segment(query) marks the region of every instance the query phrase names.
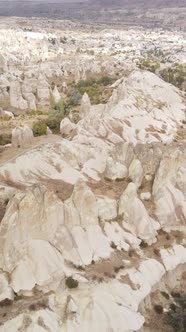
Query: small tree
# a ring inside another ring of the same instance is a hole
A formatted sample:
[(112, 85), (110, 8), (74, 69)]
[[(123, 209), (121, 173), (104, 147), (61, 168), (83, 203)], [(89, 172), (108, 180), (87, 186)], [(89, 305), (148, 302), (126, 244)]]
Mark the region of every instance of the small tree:
[(67, 278), (65, 282), (67, 287), (71, 289), (73, 288), (77, 288), (79, 283), (78, 282), (77, 280), (73, 279), (73, 276), (72, 278), (71, 276)]
[(45, 122), (43, 121), (37, 121), (39, 122), (34, 122), (32, 128), (34, 136), (37, 136), (46, 135), (46, 133), (47, 127)]

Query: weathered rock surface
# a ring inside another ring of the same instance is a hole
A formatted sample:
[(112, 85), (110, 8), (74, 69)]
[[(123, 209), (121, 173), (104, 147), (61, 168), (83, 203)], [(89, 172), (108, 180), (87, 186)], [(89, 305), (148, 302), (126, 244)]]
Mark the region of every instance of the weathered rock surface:
[(100, 107), (100, 105), (90, 107), (87, 96), (85, 96), (82, 105), (83, 120), (79, 124), (79, 135), (73, 139), (83, 141), (93, 145), (94, 142), (93, 137), (99, 138), (110, 144), (116, 144), (124, 141), (134, 143), (132, 144), (142, 143), (163, 142), (168, 143), (172, 141), (176, 133), (177, 126), (182, 124), (182, 122), (185, 118), (185, 107), (183, 99), (178, 89), (166, 83), (155, 75), (149, 72), (133, 71), (128, 77), (124, 79), (114, 91), (112, 96), (107, 104)]
[(55, 86), (53, 92), (52, 90), (52, 95), (54, 99), (54, 102), (57, 103), (61, 100), (61, 97), (59, 92), (57, 86)]
[(65, 118), (61, 121), (60, 126), (60, 132), (62, 135), (63, 136), (67, 136), (71, 134), (72, 134), (73, 131), (76, 127), (77, 126), (68, 119), (69, 118)]
[(32, 142), (34, 136), (33, 135), (32, 129), (29, 126), (25, 125), (23, 126), (17, 127), (12, 130), (12, 146), (15, 147), (24, 147), (29, 146)]
[(186, 144), (184, 143), (176, 149), (171, 147), (167, 148), (161, 159), (160, 165), (156, 174), (155, 179), (153, 186), (153, 191), (154, 199), (156, 207), (156, 214), (161, 225), (171, 228), (171, 226), (177, 226), (179, 227), (183, 225), (186, 226)]
[[(115, 86), (113, 95), (107, 105), (91, 106), (87, 95), (83, 97), (81, 108), (82, 120), (75, 125), (65, 118), (61, 123), (61, 134), (67, 136), (69, 140), (62, 138), (59, 142), (41, 145), (29, 150), (6, 162), (0, 166), (0, 181), (6, 189), (0, 191), (1, 205), (6, 202), (5, 195), (9, 201), (4, 210), (0, 227), (0, 267), (1, 299), (13, 299), (12, 294), (21, 295), (26, 304), (37, 292), (48, 299), (47, 307), (35, 311), (25, 309), (20, 312), (12, 309), (12, 316), (3, 317), (0, 332), (39, 331), (71, 331), (96, 332), (120, 331), (122, 326), (123, 332), (136, 331), (143, 327), (145, 319), (139, 311), (140, 305), (167, 272), (186, 262), (186, 251), (184, 242), (186, 213), (185, 168), (185, 141), (172, 143), (178, 127), (184, 118), (184, 106), (182, 97), (177, 89), (170, 86), (151, 73), (136, 71), (127, 78), (119, 81)], [(20, 127), (13, 130), (13, 146), (26, 145), (33, 137), (28, 127)], [(44, 80), (41, 88), (35, 87), (41, 104), (46, 105), (50, 91), (46, 78), (42, 76), (38, 80)], [(77, 288), (68, 288), (69, 277), (78, 282)], [(183, 232), (176, 236), (172, 233), (166, 237), (165, 229), (171, 231), (176, 229)], [(25, 84), (25, 93), (32, 93)]]
[(124, 221), (123, 222), (123, 226), (128, 230), (134, 235), (148, 242), (154, 241), (156, 235), (157, 235), (156, 231), (159, 227), (158, 223), (153, 220), (148, 214), (143, 204), (137, 196), (136, 184), (130, 183), (127, 188), (122, 195), (119, 202), (119, 214), (123, 216)]
[(89, 114), (91, 108), (91, 104), (90, 99), (87, 93), (85, 92), (82, 98), (80, 110), (79, 114), (82, 119)]

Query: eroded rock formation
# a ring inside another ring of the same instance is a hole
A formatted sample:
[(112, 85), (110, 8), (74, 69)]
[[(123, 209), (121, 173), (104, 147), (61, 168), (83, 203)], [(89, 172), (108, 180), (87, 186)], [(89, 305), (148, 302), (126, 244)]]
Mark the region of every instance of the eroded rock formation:
[[(178, 266), (186, 263), (185, 233), (186, 221), (185, 181), (186, 147), (184, 138), (178, 142), (174, 142), (175, 136), (185, 117), (183, 97), (177, 89), (165, 83), (153, 74), (139, 71), (135, 71), (117, 84), (112, 96), (106, 105), (91, 106), (86, 95), (82, 102), (82, 119), (75, 125), (66, 119), (61, 122), (61, 134), (67, 136), (54, 143), (43, 144), (25, 152), (6, 162), (0, 166), (0, 180), (6, 190), (9, 199), (0, 227), (0, 282), (2, 286), (0, 293), (1, 300), (12, 299), (14, 308), (11, 320), (9, 315), (2, 317), (2, 324), (0, 331), (4, 332), (25, 330), (25, 332), (41, 330), (62, 331), (104, 332), (117, 331), (136, 331), (142, 328), (145, 320), (139, 309), (145, 299), (168, 271), (173, 271)], [(13, 137), (17, 146), (32, 138), (27, 128), (14, 129)], [(25, 308), (19, 310), (15, 299), (21, 295)], [(48, 87), (44, 91), (40, 91), (40, 97), (44, 101)], [(37, 310), (28, 310), (31, 300)], [(35, 295), (39, 293), (44, 302), (39, 302)]]

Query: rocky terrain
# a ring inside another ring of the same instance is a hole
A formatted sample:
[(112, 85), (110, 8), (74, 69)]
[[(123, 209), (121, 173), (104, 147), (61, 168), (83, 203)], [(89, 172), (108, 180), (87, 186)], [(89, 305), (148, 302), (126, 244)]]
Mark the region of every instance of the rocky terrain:
[[(76, 30), (71, 22), (50, 21), (44, 30), (44, 21), (35, 20), (35, 29), (31, 27), (33, 19), (24, 24), (24, 19), (10, 19), (9, 29), (5, 18), (1, 22), (0, 47), (0, 107), (0, 132), (3, 142), (0, 147), (0, 332), (88, 332), (130, 332), (185, 331), (186, 247), (186, 130), (184, 77), (181, 81), (177, 71), (173, 82), (163, 80), (161, 70), (167, 69), (177, 61), (179, 66), (185, 67), (184, 33), (135, 31), (88, 29), (77, 24)], [(159, 61), (159, 67), (146, 67), (147, 54), (155, 50), (158, 43), (160, 52), (155, 54), (153, 60)], [(17, 27), (13, 30), (11, 24), (16, 21)], [(4, 142), (7, 134), (11, 142)], [(160, 61), (163, 52), (164, 62)]]
[(92, 24), (92, 26), (98, 25), (103, 26), (128, 28), (133, 27), (143, 27), (147, 29), (160, 28), (171, 30), (172, 29), (186, 31), (186, 7), (185, 0), (178, 0), (174, 1), (170, 0), (117, 0), (113, 1), (109, 0), (50, 0), (31, 0), (27, 1), (17, 0), (1, 0), (0, 5), (0, 16), (38, 17), (48, 17), (46, 18), (69, 20), (83, 24)]

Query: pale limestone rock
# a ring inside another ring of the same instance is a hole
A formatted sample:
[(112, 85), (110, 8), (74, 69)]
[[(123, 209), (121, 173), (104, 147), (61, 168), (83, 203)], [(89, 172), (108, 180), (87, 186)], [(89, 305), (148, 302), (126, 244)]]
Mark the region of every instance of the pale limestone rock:
[(49, 100), (50, 94), (49, 85), (45, 77), (41, 76), (38, 78), (37, 87), (37, 96), (39, 104), (40, 105), (44, 107), (49, 105)]
[(33, 137), (33, 134), (32, 129), (26, 125), (25, 125), (21, 127), (17, 127), (12, 130), (12, 146), (15, 147), (24, 147), (28, 146), (32, 143), (34, 135)]
[(126, 166), (127, 168), (128, 169), (133, 160), (135, 156), (134, 152), (134, 148), (132, 144), (127, 142), (125, 142), (115, 145), (113, 149), (112, 150), (113, 159), (122, 164)]
[(96, 181), (100, 181), (101, 179), (101, 175), (105, 172), (106, 166), (106, 158), (103, 153), (101, 155), (99, 154), (95, 151), (95, 153), (94, 157), (89, 159), (85, 162), (83, 167), (82, 169), (82, 173), (95, 180)]
[(151, 193), (149, 192), (144, 192), (140, 194), (140, 198), (143, 200), (147, 201), (151, 199)]
[[(34, 187), (26, 193), (17, 194), (8, 205), (5, 215), (1, 223), (0, 234), (1, 241), (0, 250), (0, 267), (11, 275), (11, 285), (15, 292), (23, 291), (31, 291), (36, 285), (44, 287), (41, 289), (49, 289), (56, 287), (66, 271), (64, 264), (64, 260), (69, 261), (78, 266), (83, 265), (90, 264), (92, 259), (97, 260), (101, 258), (108, 258), (112, 250), (107, 239), (98, 223), (98, 212), (96, 198), (84, 182), (79, 182), (74, 186), (74, 191), (70, 199), (63, 204), (54, 193), (48, 191), (44, 188)], [(6, 232), (6, 239), (2, 236)], [(13, 247), (14, 255), (11, 254)], [(28, 215), (31, 210), (32, 214)]]
[(155, 178), (153, 185), (153, 192), (154, 200), (156, 208), (155, 212), (161, 225), (171, 228), (171, 227), (185, 225), (186, 221), (186, 155), (185, 144), (184, 143), (176, 147), (171, 147), (167, 149), (163, 155), (157, 172)]
[(78, 312), (78, 307), (74, 300), (70, 295), (69, 298), (67, 300), (67, 307), (66, 311), (67, 315), (72, 314), (74, 314)]
[(134, 235), (144, 240), (150, 244), (154, 241), (157, 234), (156, 230), (158, 229), (158, 225), (149, 215), (143, 204), (137, 196), (136, 187), (135, 183), (130, 183), (120, 198), (119, 203), (119, 214), (123, 216), (124, 221), (123, 222), (123, 227), (128, 230)]
[(26, 109), (28, 108), (28, 104), (26, 100), (22, 98), (21, 87), (19, 81), (12, 81), (10, 84), (10, 105), (13, 107), (18, 108), (22, 110)]
[[(0, 258), (0, 266), (11, 275), (11, 287), (17, 292), (21, 290), (32, 290), (36, 284), (42, 286), (50, 284), (63, 276), (64, 266), (63, 261), (63, 257), (60, 253), (60, 245), (55, 233), (58, 226), (60, 227), (63, 222), (63, 204), (56, 198), (54, 194), (47, 192), (43, 189), (36, 188), (27, 193), (17, 194), (12, 199), (8, 206), (4, 217), (1, 223), (0, 234), (1, 239)], [(6, 239), (1, 235), (6, 231)], [(12, 255), (12, 247), (14, 251), (14, 255)], [(28, 215), (31, 210), (32, 214)]]
[(118, 250), (124, 249), (122, 250), (128, 251), (130, 246), (135, 249), (138, 249), (141, 242), (138, 238), (130, 233), (125, 231), (117, 222), (105, 222), (104, 227), (105, 234), (106, 234), (110, 241), (111, 244), (112, 242), (116, 245)]
[[(1, 327), (0, 325), (0, 332), (17, 332), (21, 331), (28, 332), (43, 332), (49, 330), (55, 332), (61, 332), (61, 328), (58, 315), (52, 311), (48, 309), (42, 309), (35, 312), (25, 313), (23, 313), (10, 320), (6, 321)], [(47, 329), (44, 329), (46, 325)]]
[(81, 222), (82, 225), (85, 225), (98, 224), (98, 209), (96, 201), (96, 198), (89, 187), (87, 186), (85, 182), (81, 181), (78, 181), (75, 186), (74, 189), (72, 196), (72, 200), (74, 204), (74, 206), (78, 209)]
[(150, 182), (151, 180), (152, 182), (152, 175), (148, 174), (146, 175), (145, 176), (146, 181)]
[(13, 113), (8, 111), (4, 111), (4, 114), (8, 116), (12, 119), (16, 118), (15, 117)]
[(137, 188), (139, 188), (143, 180), (144, 174), (142, 166), (140, 161), (135, 159), (134, 159), (130, 165), (129, 168), (129, 176), (132, 181), (136, 184)]
[[(31, 240), (27, 240), (27, 246), (25, 243), (25, 248), (27, 254), (18, 260), (16, 265), (14, 269), (11, 274), (11, 286), (16, 293), (22, 290), (32, 290), (36, 285), (40, 286), (44, 286), (49, 284), (56, 280), (56, 283), (60, 278), (64, 277), (63, 271), (63, 267), (64, 263), (62, 255), (48, 242), (43, 240)], [(24, 250), (24, 249), (20, 250), (20, 254)], [(19, 250), (18, 247), (15, 249)]]
[[(48, 182), (54, 183), (56, 181), (62, 182), (73, 185), (80, 179), (84, 179), (85, 181), (85, 176), (81, 173), (79, 169), (78, 160), (86, 160), (89, 154), (87, 150), (83, 146), (77, 145), (77, 149), (71, 142), (59, 139), (57, 144), (53, 143), (40, 146), (36, 147), (32, 149), (27, 152), (17, 156), (14, 160), (10, 161), (5, 164), (1, 165), (0, 170), (0, 179), (5, 183), (11, 181), (17, 185), (25, 186), (29, 186), (35, 183), (44, 183), (48, 184)], [(22, 172), (23, 168), (24, 164), (24, 172)], [(52, 157), (52, 163), (51, 160), (51, 155)]]
[(55, 103), (57, 103), (61, 100), (61, 96), (58, 90), (57, 86), (55, 86), (52, 92), (52, 95)]
[(67, 136), (71, 134), (72, 134), (72, 133), (76, 127), (76, 125), (69, 120), (70, 119), (66, 117), (66, 118), (63, 119), (60, 124), (60, 133), (65, 136)]
[(167, 249), (161, 249), (160, 252), (163, 263), (167, 271), (171, 270), (171, 271), (175, 269), (177, 265), (184, 264), (186, 263), (186, 249), (184, 246), (175, 244), (171, 247)]
[[(89, 134), (84, 133), (84, 142), (88, 138), (91, 145), (89, 137), (90, 133), (94, 138), (102, 137), (109, 145), (121, 142), (127, 142), (135, 145), (138, 143), (146, 143), (161, 142), (168, 143), (173, 141), (179, 124), (185, 119), (184, 108), (184, 102), (179, 90), (165, 82), (155, 75), (149, 72), (135, 70), (114, 90), (112, 96), (106, 105), (96, 105), (91, 107), (89, 102), (85, 112), (80, 113), (83, 120), (77, 124), (82, 130), (86, 130)], [(77, 136), (73, 139), (77, 141), (80, 136), (77, 132)]]
[(138, 285), (139, 291), (138, 300), (139, 298), (140, 297), (145, 298), (146, 295), (149, 294), (153, 286), (157, 284), (165, 273), (165, 269), (163, 265), (156, 260), (154, 259), (148, 259), (141, 262), (138, 269), (131, 269), (128, 274), (133, 284)]
[(63, 93), (66, 93), (67, 91), (67, 84), (68, 83), (64, 82), (63, 81), (62, 86)]
[(96, 200), (97, 200), (98, 211), (98, 215), (101, 221), (108, 221), (116, 219), (117, 215), (117, 204), (116, 200), (110, 198), (105, 196), (97, 196)]
[(80, 118), (82, 118), (86, 117), (89, 113), (91, 108), (91, 104), (90, 99), (87, 93), (85, 92), (82, 98), (80, 110), (79, 114)]
[(2, 75), (0, 75), (0, 97), (2, 100), (6, 98), (9, 103), (9, 93), (10, 85), (9, 81), (6, 76)]
[(13, 113), (8, 111), (4, 111), (1, 107), (0, 110), (0, 117), (3, 117), (5, 115), (12, 119), (14, 119), (15, 118)]
[(3, 202), (3, 204), (7, 201), (9, 201), (15, 193), (16, 191), (16, 189), (10, 186), (4, 185), (0, 185), (0, 203)]
[(5, 57), (1, 54), (0, 55), (0, 74), (1, 74), (5, 71), (6, 67), (6, 61)]
[(114, 244), (118, 250), (123, 250), (128, 251), (130, 247), (129, 244), (126, 243), (126, 238), (124, 230), (115, 222), (116, 223), (110, 223), (106, 222), (104, 226), (104, 230), (106, 235), (107, 235), (109, 239), (111, 244), (114, 243)]
[[(47, 309), (34, 312), (27, 313), (27, 322), (29, 321), (31, 325), (26, 328), (25, 332), (35, 331), (40, 332), (37, 328), (38, 326), (38, 317), (53, 331), (60, 332), (62, 327), (65, 332), (70, 331), (77, 332), (87, 332), (87, 327), (90, 332), (100, 331), (107, 332), (111, 330), (118, 332), (123, 325), (123, 332), (133, 331), (137, 331), (141, 328), (145, 320), (143, 316), (138, 312), (140, 303), (144, 301), (165, 274), (165, 269), (163, 265), (156, 260), (147, 258), (141, 262), (137, 268), (129, 268), (128, 271), (124, 269), (119, 272), (116, 279), (108, 282), (89, 284), (83, 283), (74, 291), (65, 291), (60, 286), (55, 295), (53, 301), (53, 311)], [(23, 313), (12, 320), (7, 322), (0, 328), (0, 332), (18, 332), (23, 323)], [(135, 289), (124, 283), (119, 281), (121, 277), (126, 275), (126, 271)], [(66, 318), (64, 320), (64, 313), (67, 313)], [(32, 326), (33, 329), (28, 329)]]
[(72, 195), (68, 202), (65, 205), (65, 218), (66, 222), (72, 229), (73, 236), (83, 263), (86, 264), (91, 264), (92, 259), (97, 260), (101, 257), (106, 258), (110, 256), (111, 250), (108, 239), (104, 235), (98, 222), (98, 209), (97, 205), (96, 198), (92, 192), (86, 184), (79, 180), (76, 184)]
[(28, 103), (30, 109), (33, 110), (37, 110), (36, 103), (36, 99), (33, 93), (23, 93), (24, 98), (25, 98)]
[(112, 180), (121, 179), (123, 179), (127, 177), (128, 173), (126, 166), (121, 164), (122, 163), (116, 162), (112, 159), (114, 158), (109, 157), (107, 160), (106, 168), (105, 173), (105, 177), (106, 177)]
[(0, 302), (4, 300), (4, 299), (8, 299), (13, 300), (14, 298), (14, 294), (12, 288), (9, 286), (8, 277), (5, 273), (1, 272), (3, 273), (0, 273)]
[(18, 101), (18, 107), (16, 107), (22, 110), (28, 109), (28, 104), (26, 100), (22, 98), (21, 97)]
[[(122, 325), (123, 327), (123, 332), (136, 331), (144, 324), (144, 318), (137, 311), (138, 306), (140, 301), (145, 292), (141, 291), (141, 294), (135, 291), (128, 285), (123, 284), (116, 280), (111, 280), (109, 283), (103, 282), (101, 284), (85, 285), (78, 289), (73, 294), (73, 299), (78, 307), (78, 311), (72, 320), (72, 315), (65, 321), (63, 327), (65, 332), (70, 331), (77, 332), (86, 332), (88, 328), (89, 332), (101, 331), (105, 332), (112, 331), (119, 331)], [(61, 291), (56, 297), (56, 302), (65, 309), (68, 296), (67, 294), (66, 301), (64, 295)]]
[(47, 126), (46, 133), (48, 135), (49, 135), (53, 134), (51, 129)]

